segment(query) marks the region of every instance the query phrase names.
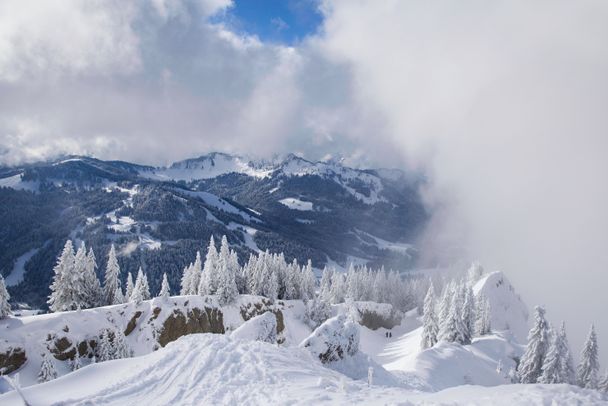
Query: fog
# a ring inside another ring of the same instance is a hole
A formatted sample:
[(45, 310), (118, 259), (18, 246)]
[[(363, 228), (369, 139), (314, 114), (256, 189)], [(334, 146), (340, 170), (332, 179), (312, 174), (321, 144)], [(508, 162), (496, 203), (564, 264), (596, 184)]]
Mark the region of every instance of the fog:
[(608, 306), (608, 212), (608, 113), (608, 49), (605, 45), (608, 34), (608, 3), (597, 1), (549, 1), (373, 2), (334, 1), (326, 3), (328, 14), (324, 45), (333, 56), (350, 62), (356, 77), (358, 100), (376, 104), (386, 117), (386, 135), (399, 144), (410, 161), (427, 169), (430, 177), (429, 201), (442, 205), (425, 241), (436, 242), (435, 249), (442, 252), (456, 245), (466, 249), (471, 258), (479, 258), (486, 268), (504, 270), (528, 305), (545, 304), (551, 322), (566, 321), (574, 352), (577, 356), (592, 321), (596, 323), (603, 367), (608, 366), (608, 321), (603, 313)]
[(295, 151), (315, 160), (331, 153), (346, 157), (352, 165), (395, 166), (425, 170), (429, 180), (424, 195), (435, 215), (423, 240), (425, 249), (439, 255), (460, 248), (467, 259), (479, 259), (487, 269), (503, 269), (529, 306), (543, 303), (553, 324), (565, 319), (574, 353), (578, 353), (591, 322), (596, 322), (603, 368), (608, 366), (608, 321), (602, 312), (608, 307), (608, 211), (608, 74), (608, 4), (604, 1), (522, 0), (402, 1), (327, 0), (319, 3), (325, 19), (320, 30), (294, 46), (264, 43), (252, 35), (237, 33), (221, 22), (209, 23), (208, 16), (221, 14), (232, 4), (227, 0), (165, 0), (129, 2), (116, 1), (84, 3), (70, 0), (39, 2), (8, 0), (0, 3), (0, 164), (11, 164), (48, 158), (60, 153), (87, 153), (103, 158), (162, 164), (215, 150), (262, 156)]

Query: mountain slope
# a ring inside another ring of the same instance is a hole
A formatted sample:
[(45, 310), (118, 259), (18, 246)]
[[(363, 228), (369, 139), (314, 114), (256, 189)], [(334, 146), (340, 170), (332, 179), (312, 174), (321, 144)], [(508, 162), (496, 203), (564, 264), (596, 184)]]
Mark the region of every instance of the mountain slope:
[[(118, 161), (104, 161), (87, 157), (70, 157), (56, 161), (0, 169), (0, 271), (6, 277), (18, 267), (24, 281), (9, 290), (16, 301), (37, 307), (44, 306), (55, 258), (67, 238), (85, 242), (95, 250), (100, 273), (111, 243), (117, 245), (123, 280), (140, 266), (148, 273), (152, 290), (158, 290), (163, 272), (167, 272), (171, 286), (178, 286), (182, 268), (194, 260), (196, 249), (205, 254), (207, 242), (212, 235), (218, 240), (225, 234), (242, 261), (251, 253), (262, 250), (283, 251), (288, 259), (303, 262), (310, 258), (317, 269), (329, 264), (345, 267), (352, 262), (403, 270), (412, 267), (418, 256), (413, 244), (428, 217), (417, 191), (422, 179), (396, 171), (352, 169), (335, 162), (310, 162), (294, 155), (271, 161), (255, 161), (225, 154), (214, 153), (161, 168), (156, 168)], [(284, 202), (304, 202), (299, 207)]]

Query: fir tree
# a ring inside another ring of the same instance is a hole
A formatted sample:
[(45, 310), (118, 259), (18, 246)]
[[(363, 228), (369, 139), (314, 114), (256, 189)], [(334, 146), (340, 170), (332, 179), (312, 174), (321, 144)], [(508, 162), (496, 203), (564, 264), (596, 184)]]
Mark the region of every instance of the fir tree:
[[(142, 282), (141, 287), (143, 300), (147, 300), (151, 299), (151, 295), (148, 281), (147, 274), (143, 272)], [(141, 267), (140, 270), (141, 272)]]
[(596, 389), (598, 384), (598, 372), (599, 368), (597, 339), (594, 327), (592, 324), (589, 334), (582, 350), (579, 364), (577, 368), (577, 384), (583, 388)]
[(168, 280), (166, 273), (163, 273), (163, 276), (161, 288), (158, 296), (162, 298), (163, 300), (167, 300), (170, 295), (170, 288)]
[(562, 355), (561, 374), (564, 383), (572, 384), (576, 383), (575, 371), (573, 361), (569, 344), (566, 333), (565, 322), (562, 321), (559, 333), (560, 337), (560, 346), (561, 344), (560, 352)]
[(306, 304), (306, 311), (305, 315), (311, 328), (315, 329), (332, 316), (332, 311), (330, 303), (319, 296), (309, 300)]
[(542, 369), (549, 345), (549, 330), (547, 322), (545, 319), (545, 312), (544, 308), (540, 306), (535, 306), (535, 320), (534, 325), (530, 331), (528, 337), (528, 343), (525, 351), (520, 361), (518, 368), (518, 375), (520, 383), (536, 383), (542, 373)]
[(217, 271), (218, 253), (216, 248), (214, 239), (212, 234), (209, 244), (201, 277), (199, 282), (198, 293), (200, 295), (208, 295), (215, 294), (217, 289)]
[(308, 260), (307, 266), (303, 268), (302, 273), (302, 280), (301, 287), (302, 299), (305, 301), (312, 299), (315, 295), (315, 277), (312, 269), (312, 265), (310, 260)]
[(54, 274), (53, 281), (50, 287), (51, 293), (48, 302), (50, 310), (56, 312), (76, 309), (77, 303), (74, 297), (74, 293), (71, 286), (73, 272), (74, 274), (75, 261), (72, 240), (67, 240), (63, 250), (53, 270)]
[(124, 295), (120, 286), (117, 286), (116, 289), (115, 293), (113, 297), (114, 302), (112, 303), (113, 305), (120, 304), (124, 303), (126, 300)]
[(555, 331), (552, 335), (552, 339), (542, 367), (542, 373), (538, 380), (539, 383), (550, 384), (564, 383), (566, 378), (562, 376), (563, 367), (562, 369), (563, 355), (561, 352), (562, 346), (560, 342), (561, 338), (560, 334)]
[(435, 301), (433, 284), (431, 284), (425, 297), (423, 315), (423, 328), (421, 344), (421, 348), (425, 349), (433, 347), (438, 342), (438, 327), (435, 312)]
[(604, 393), (608, 393), (608, 370), (606, 370), (603, 376), (598, 385), (598, 390)]
[(0, 274), (0, 319), (6, 318), (7, 316), (11, 314), (11, 308), (9, 303), (10, 295), (7, 290), (4, 279)]
[(144, 293), (145, 285), (143, 272), (140, 266), (133, 291), (129, 300), (137, 305), (139, 305), (145, 298), (145, 291)]
[(464, 331), (463, 333), (464, 343), (470, 343), (474, 335), (475, 331), (475, 297), (472, 290), (470, 286), (463, 285), (464, 293), (464, 298), (462, 314), (462, 319)]
[(331, 303), (336, 304), (344, 302), (345, 297), (344, 296), (345, 286), (344, 275), (338, 272), (334, 272), (332, 277), (331, 290)]
[[(117, 301), (115, 297), (118, 288), (120, 288), (120, 282), (119, 277), (120, 273), (120, 269), (117, 258), (114, 245), (112, 244), (109, 251), (108, 255), (108, 259), (105, 272), (104, 279), (104, 285), (103, 289), (105, 304), (116, 304)], [(128, 297), (133, 292), (127, 292)]]
[(491, 323), (490, 319), (491, 311), (490, 304), (488, 299), (484, 294), (479, 294), (477, 301), (476, 321), (475, 326), (475, 330), (478, 335), (482, 336), (491, 333)]
[(103, 329), (99, 337), (97, 349), (97, 361), (102, 362), (114, 359), (114, 350), (109, 334), (109, 330)]
[(126, 300), (131, 300), (131, 297), (133, 293), (134, 287), (134, 283), (133, 278), (131, 272), (128, 272), (126, 285), (126, 289), (125, 296)]
[(113, 343), (113, 359), (118, 359), (127, 358), (131, 356), (131, 351), (127, 343), (126, 337), (122, 331), (119, 329), (113, 331), (113, 335), (114, 339)]
[(181, 286), (180, 295), (182, 296), (191, 294), (191, 282), (193, 278), (193, 265), (192, 263), (190, 264), (184, 268), (181, 281)]
[(218, 279), (217, 292), (219, 303), (223, 305), (231, 303), (235, 300), (238, 295), (238, 291), (235, 279), (235, 273), (232, 265), (230, 249), (225, 235), (222, 239), (217, 267), (218, 273), (217, 272)]
[(323, 298), (323, 300), (330, 304), (331, 298), (331, 284), (333, 273), (333, 269), (325, 267), (321, 278), (319, 296)]
[(38, 375), (38, 382), (42, 383), (50, 381), (57, 378), (57, 372), (55, 368), (54, 364), (51, 358), (44, 352), (40, 355), (42, 355), (42, 361), (40, 371)]
[(86, 307), (90, 308), (98, 306), (102, 304), (101, 295), (102, 295), (100, 283), (96, 273), (97, 264), (95, 255), (92, 247), (90, 247), (86, 259), (84, 279), (84, 288), (85, 286), (87, 300)]

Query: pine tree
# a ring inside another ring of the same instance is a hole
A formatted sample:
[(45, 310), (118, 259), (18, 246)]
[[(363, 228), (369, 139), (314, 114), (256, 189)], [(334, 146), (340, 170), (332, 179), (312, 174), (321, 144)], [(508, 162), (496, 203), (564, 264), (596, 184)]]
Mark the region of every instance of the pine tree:
[(81, 368), (81, 359), (78, 350), (77, 350), (75, 354), (74, 358), (71, 362), (71, 367), (72, 371), (75, 371)]
[(550, 345), (542, 367), (542, 373), (538, 380), (539, 383), (548, 384), (564, 383), (565, 381), (563, 376), (561, 375), (562, 371), (562, 357), (561, 350), (562, 346), (560, 342), (561, 338), (560, 334), (556, 332), (553, 332)]
[(126, 289), (125, 296), (126, 300), (130, 300), (131, 297), (133, 293), (134, 287), (134, 283), (133, 278), (131, 272), (128, 272), (126, 285)]
[(314, 297), (306, 303), (306, 311), (305, 316), (311, 328), (315, 329), (324, 322), (332, 316), (332, 311), (330, 303), (319, 296), (318, 297)]
[(315, 277), (312, 269), (312, 265), (309, 259), (307, 265), (302, 270), (302, 279), (301, 287), (302, 299), (305, 301), (312, 299), (315, 295)]
[(223, 305), (231, 303), (235, 300), (238, 295), (238, 291), (235, 279), (235, 273), (231, 266), (232, 262), (230, 258), (231, 255), (227, 239), (224, 235), (222, 239), (217, 267), (218, 273), (217, 271), (218, 279), (217, 292), (219, 303)]
[(598, 390), (604, 393), (608, 393), (608, 370), (606, 370), (603, 376), (598, 385)]
[(138, 305), (144, 300), (144, 276), (142, 270), (140, 266), (138, 273), (133, 291), (130, 298), (130, 301), (136, 303), (134, 304)]
[(123, 332), (119, 329), (113, 331), (114, 340), (113, 343), (113, 359), (120, 359), (127, 358), (131, 356), (131, 351), (127, 343), (126, 338)]
[(102, 305), (101, 295), (102, 295), (100, 283), (96, 273), (97, 264), (95, 255), (92, 247), (90, 247), (86, 258), (84, 269), (84, 287), (86, 294), (86, 307), (90, 308)]
[(216, 293), (217, 285), (217, 270), (218, 254), (213, 236), (211, 236), (202, 273), (199, 283), (198, 292), (199, 295), (211, 295)]
[(294, 259), (292, 263), (287, 266), (286, 275), (286, 294), (285, 292), (286, 299), (291, 299), (291, 300), (300, 298), (300, 276), (299, 278), (300, 270), (299, 266), (296, 260)]
[(575, 368), (574, 370), (573, 361), (569, 344), (566, 333), (565, 322), (562, 321), (559, 333), (560, 337), (560, 342), (561, 347), (559, 351), (562, 354), (561, 373), (563, 383), (574, 384), (576, 383)]
[(9, 303), (10, 295), (7, 290), (4, 279), (0, 274), (0, 319), (6, 318), (7, 316), (11, 314), (11, 308)]
[(74, 268), (70, 278), (70, 285), (74, 299), (74, 308), (79, 309), (88, 308), (90, 299), (86, 283), (87, 253), (84, 241), (75, 254)]
[(38, 382), (42, 383), (50, 381), (57, 378), (57, 372), (55, 368), (54, 364), (51, 358), (45, 352), (41, 354), (42, 356), (42, 361), (40, 371), (38, 375)]
[(421, 348), (425, 349), (433, 347), (438, 342), (438, 327), (435, 312), (435, 301), (433, 284), (431, 284), (425, 297), (423, 315), (423, 328), (421, 344)]
[(325, 302), (330, 303), (331, 299), (331, 285), (332, 277), (334, 272), (333, 269), (325, 267), (321, 278), (320, 285), (319, 296), (323, 298)]
[(166, 301), (170, 295), (170, 287), (168, 281), (168, 279), (166, 273), (163, 273), (163, 276), (161, 288), (158, 296), (162, 298), (162, 299)]
[(192, 263), (190, 264), (184, 268), (181, 281), (181, 286), (180, 295), (182, 296), (191, 294), (190, 293), (191, 283), (193, 276), (193, 265)]
[(151, 299), (151, 295), (148, 281), (147, 274), (143, 272), (142, 282), (141, 287), (143, 300), (147, 300)]
[[(104, 281), (104, 285), (103, 289), (104, 299), (106, 304), (116, 304), (117, 301), (115, 297), (117, 290), (120, 286), (120, 279), (119, 281), (120, 269), (115, 251), (115, 247), (112, 243), (108, 255), (108, 259), (105, 272)], [(133, 292), (127, 292), (128, 297)], [(132, 276), (131, 279), (132, 282)]]
[(345, 296), (344, 298), (345, 286), (344, 275), (338, 272), (334, 272), (332, 277), (331, 290), (331, 303), (336, 304), (344, 302)]
[(446, 324), (450, 320), (448, 319), (453, 292), (453, 283), (451, 282), (444, 287), (439, 306), (438, 320), (440, 333), (438, 339), (440, 340), (444, 340), (443, 333), (447, 331)]
[(195, 260), (192, 265), (191, 272), (189, 280), (188, 293), (186, 294), (193, 295), (198, 294), (198, 289), (200, 282), (202, 274), (202, 265), (201, 260), (200, 251), (197, 251)]
[(67, 240), (63, 250), (53, 270), (54, 274), (53, 281), (50, 287), (51, 293), (48, 302), (50, 310), (56, 312), (76, 309), (76, 302), (71, 285), (71, 280), (75, 265), (75, 257), (73, 249), (73, 245), (71, 240)]
[(491, 333), (491, 318), (490, 320), (491, 311), (490, 304), (488, 299), (484, 294), (479, 294), (477, 301), (476, 321), (475, 326), (475, 330), (478, 335), (481, 336)]
[(577, 370), (577, 382), (580, 387), (591, 389), (596, 389), (598, 384), (598, 372), (599, 368), (597, 339), (594, 326), (592, 325), (587, 339), (582, 350), (579, 364)]
[(115, 352), (111, 341), (109, 335), (109, 330), (105, 329), (100, 333), (97, 349), (97, 361), (102, 362), (114, 359), (114, 354)]
[(114, 300), (113, 305), (120, 304), (124, 303), (126, 300), (124, 295), (120, 286), (117, 286), (116, 289), (113, 299)]
[(474, 335), (475, 331), (475, 297), (472, 290), (470, 286), (463, 285), (464, 293), (464, 298), (462, 314), (462, 320), (464, 329), (463, 336), (465, 343), (470, 343)]
[(547, 322), (545, 319), (545, 312), (544, 308), (540, 306), (535, 306), (535, 320), (534, 325), (530, 331), (528, 337), (528, 343), (525, 351), (520, 361), (518, 368), (518, 375), (520, 383), (536, 383), (542, 373), (542, 369), (549, 345), (549, 330)]

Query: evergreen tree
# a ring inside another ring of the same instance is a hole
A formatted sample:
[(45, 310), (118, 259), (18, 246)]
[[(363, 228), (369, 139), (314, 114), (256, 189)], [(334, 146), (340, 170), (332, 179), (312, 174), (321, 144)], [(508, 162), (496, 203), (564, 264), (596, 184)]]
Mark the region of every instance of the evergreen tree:
[(315, 295), (315, 277), (312, 269), (312, 265), (310, 260), (308, 260), (307, 266), (303, 268), (301, 276), (302, 278), (301, 287), (302, 299), (305, 301), (312, 299)]
[(166, 273), (163, 273), (163, 276), (161, 288), (159, 294), (159, 298), (160, 296), (163, 300), (167, 300), (170, 295), (170, 287), (168, 281), (168, 279)]
[(198, 294), (198, 289), (200, 282), (202, 274), (202, 264), (201, 260), (200, 251), (197, 251), (195, 260), (192, 265), (191, 272), (189, 280), (189, 285), (187, 289), (189, 295), (194, 295)]
[(518, 375), (520, 383), (536, 383), (541, 375), (543, 366), (549, 345), (549, 330), (547, 322), (545, 319), (545, 312), (544, 308), (540, 306), (535, 306), (535, 320), (534, 325), (530, 331), (528, 337), (528, 343), (525, 351), (520, 361), (518, 368)]
[(0, 319), (6, 318), (7, 316), (11, 314), (11, 308), (9, 303), (10, 295), (7, 290), (4, 279), (0, 273)]
[(50, 310), (56, 312), (76, 309), (77, 303), (72, 287), (72, 274), (74, 273), (75, 261), (75, 257), (73, 249), (73, 245), (71, 240), (67, 240), (63, 250), (53, 270), (54, 274), (53, 281), (50, 287), (51, 293), (48, 302)]
[(286, 291), (285, 293), (286, 299), (291, 299), (291, 300), (300, 298), (300, 276), (299, 278), (300, 270), (299, 266), (296, 260), (294, 259), (292, 263), (287, 266), (286, 273)]
[(477, 306), (476, 317), (475, 330), (478, 335), (482, 336), (491, 333), (491, 323), (490, 319), (491, 311), (490, 304), (488, 298), (484, 295), (480, 293), (477, 299)]
[(217, 270), (218, 254), (213, 236), (211, 236), (202, 273), (199, 283), (198, 292), (199, 295), (208, 295), (215, 294), (217, 289)]
[(99, 337), (97, 349), (97, 362), (103, 362), (114, 359), (114, 349), (110, 338), (108, 329), (103, 329)]
[(562, 376), (562, 360), (563, 354), (561, 354), (561, 350), (562, 346), (560, 342), (561, 338), (560, 333), (553, 332), (550, 345), (542, 367), (542, 373), (538, 380), (539, 383), (548, 384), (564, 383), (566, 378)]
[(113, 331), (114, 342), (113, 340), (113, 359), (120, 359), (127, 358), (131, 356), (131, 351), (127, 343), (126, 338), (124, 334), (119, 328)]
[[(108, 259), (105, 272), (104, 279), (104, 287), (103, 289), (105, 304), (116, 304), (117, 301), (115, 297), (117, 290), (120, 286), (120, 279), (119, 281), (120, 269), (115, 250), (114, 244), (112, 244), (109, 251), (108, 255)], [(133, 292), (127, 292), (128, 297)]]
[(74, 358), (71, 362), (71, 367), (72, 371), (75, 371), (81, 368), (81, 359), (78, 351), (77, 349)]
[(117, 286), (116, 289), (113, 299), (115, 301), (111, 304), (115, 305), (124, 303), (126, 300), (124, 295), (120, 286)]
[(559, 333), (560, 337), (560, 341), (559, 342), (561, 346), (560, 350), (559, 350), (562, 355), (561, 372), (562, 379), (564, 383), (572, 384), (576, 383), (575, 371), (573, 361), (569, 344), (566, 333), (565, 322), (562, 321)]
[(467, 277), (469, 285), (472, 286), (479, 280), (480, 280), (484, 273), (484, 269), (480, 263), (478, 262), (473, 262), (467, 272)]
[(219, 303), (223, 305), (231, 303), (235, 300), (238, 295), (238, 291), (235, 279), (235, 271), (232, 265), (230, 249), (225, 235), (222, 239), (217, 267), (218, 273), (218, 281), (217, 292)]
[(320, 288), (319, 295), (325, 301), (329, 304), (331, 300), (331, 285), (332, 277), (334, 272), (333, 269), (325, 267), (323, 271), (322, 277), (320, 283)]
[(319, 296), (318, 297), (314, 297), (306, 303), (306, 311), (305, 316), (311, 328), (315, 329), (328, 319), (332, 317), (332, 311), (331, 306), (328, 301)]
[(598, 385), (598, 390), (599, 390), (604, 393), (608, 393), (608, 370), (606, 370), (603, 376)]
[[(142, 282), (141, 287), (143, 300), (147, 300), (151, 299), (151, 295), (148, 281), (147, 274), (143, 272)], [(141, 267), (140, 270), (141, 272)]]
[(444, 340), (443, 333), (447, 331), (446, 325), (449, 319), (448, 319), (453, 292), (453, 283), (451, 282), (444, 287), (439, 306), (438, 320), (440, 333), (438, 339), (440, 340)]
[(145, 298), (145, 291), (144, 293), (145, 288), (144, 275), (140, 266), (133, 291), (129, 300), (137, 305), (139, 305)]
[(594, 326), (592, 325), (587, 339), (582, 350), (579, 364), (577, 370), (577, 382), (580, 387), (591, 389), (596, 389), (598, 384), (598, 372), (599, 368), (597, 339)]
[(38, 375), (38, 382), (42, 383), (50, 381), (57, 378), (57, 372), (55, 368), (54, 364), (51, 358), (44, 352), (40, 355), (42, 355), (42, 361), (40, 371)]
[(133, 293), (134, 287), (134, 283), (133, 278), (131, 272), (128, 272), (126, 285), (126, 289), (125, 296), (126, 300), (131, 300), (131, 297)]
[(345, 296), (344, 298), (345, 286), (344, 275), (338, 272), (334, 272), (332, 277), (331, 290), (331, 303), (336, 304), (344, 302)]
[(95, 255), (92, 247), (90, 247), (86, 258), (86, 264), (84, 268), (84, 288), (86, 292), (86, 307), (90, 308), (98, 306), (102, 304), (101, 295), (102, 295), (100, 283), (96, 273), (97, 264)]
[(83, 242), (75, 254), (74, 267), (70, 280), (71, 280), (70, 284), (75, 300), (74, 308), (78, 309), (87, 308), (90, 300), (88, 296), (88, 290), (86, 284), (86, 279), (87, 257), (86, 248), (84, 242)]
[(421, 344), (421, 348), (425, 349), (433, 347), (438, 342), (438, 327), (435, 312), (435, 301), (433, 284), (431, 284), (425, 297), (423, 315), (423, 328)]
[(463, 335), (465, 343), (470, 343), (474, 335), (475, 331), (475, 297), (471, 287), (463, 284), (464, 294), (464, 298), (462, 314), (462, 319), (464, 330)]
[(191, 294), (191, 282), (193, 278), (194, 267), (192, 263), (187, 266), (184, 269), (181, 281), (181, 286), (180, 295), (182, 296)]

